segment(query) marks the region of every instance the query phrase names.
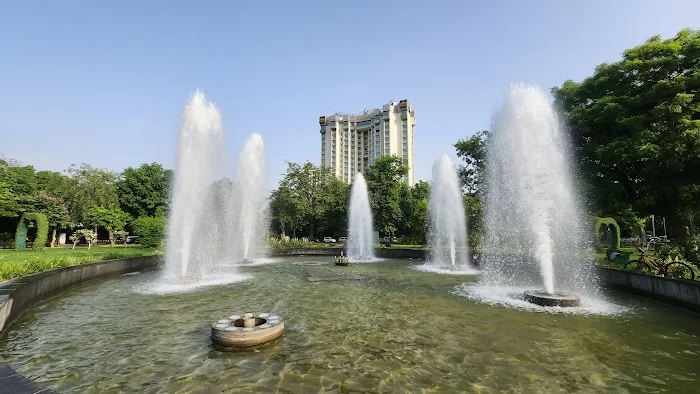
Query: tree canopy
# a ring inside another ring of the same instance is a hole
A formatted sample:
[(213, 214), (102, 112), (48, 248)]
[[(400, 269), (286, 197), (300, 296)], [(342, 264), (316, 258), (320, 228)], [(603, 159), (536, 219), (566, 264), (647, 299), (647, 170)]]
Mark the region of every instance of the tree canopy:
[(148, 164), (143, 164), (137, 168), (128, 167), (122, 172), (121, 176), (116, 185), (119, 203), (122, 209), (133, 217), (146, 216), (155, 216), (159, 208), (166, 206), (168, 201), (170, 184), (172, 177), (172, 171), (164, 168), (159, 163), (152, 163)]
[(599, 65), (592, 76), (579, 83), (569, 80), (552, 90), (557, 103), (565, 112), (565, 117), (572, 131), (574, 151), (586, 180), (595, 210), (599, 215), (615, 217), (618, 212), (631, 211), (641, 218), (654, 214), (667, 216), (675, 235), (680, 238), (684, 236), (682, 220), (684, 211), (691, 210), (697, 211), (700, 198), (700, 98), (697, 94), (700, 87), (700, 31), (684, 30), (671, 39), (663, 40), (657, 35), (641, 45), (625, 51), (620, 62)]

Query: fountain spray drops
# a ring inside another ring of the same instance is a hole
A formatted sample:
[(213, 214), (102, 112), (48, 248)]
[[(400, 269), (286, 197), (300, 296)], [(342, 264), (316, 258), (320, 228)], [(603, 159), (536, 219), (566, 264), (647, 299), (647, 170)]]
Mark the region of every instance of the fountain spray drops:
[(467, 239), (467, 226), (464, 206), (464, 202), (456, 169), (452, 160), (445, 154), (434, 162), (432, 174), (432, 182), (429, 203), (430, 228), (428, 241), (430, 250), (427, 265), (436, 268), (440, 267), (455, 271), (471, 270)]
[(347, 249), (348, 259), (353, 262), (364, 262), (376, 260), (373, 245), (373, 221), (372, 214), (369, 202), (367, 186), (363, 174), (358, 172), (353, 183), (349, 209), (349, 231), (347, 245)]
[(191, 97), (183, 112), (178, 144), (178, 152), (171, 195), (171, 204), (168, 222), (166, 261), (166, 276), (171, 279), (190, 276), (199, 277), (206, 269), (205, 265), (211, 262), (211, 256), (201, 253), (198, 246), (208, 243), (208, 232), (202, 231), (203, 219), (217, 208), (212, 193), (212, 184), (224, 177), (222, 162), (225, 158), (224, 149), (224, 136), (220, 112), (214, 104), (208, 101), (202, 91), (197, 90)]
[[(513, 84), (504, 104), (494, 116), (488, 151), (487, 166), (485, 266), (484, 282), (493, 284), (510, 285), (543, 286), (546, 293), (551, 294), (560, 288), (580, 294), (593, 285), (592, 265), (587, 261), (587, 238), (583, 229), (584, 223), (570, 172), (570, 155), (566, 136), (551, 102), (543, 90), (536, 86)], [(532, 274), (539, 271), (539, 281)]]
[(264, 243), (257, 240), (265, 241), (265, 237), (261, 237), (259, 233), (264, 229), (266, 194), (266, 176), (264, 143), (261, 136), (256, 133), (252, 133), (246, 142), (239, 156), (237, 168), (237, 185), (238, 189), (233, 204), (237, 205), (238, 221), (238, 234), (234, 235), (233, 240), (237, 240), (236, 250), (239, 257), (246, 261), (258, 254), (264, 247)]

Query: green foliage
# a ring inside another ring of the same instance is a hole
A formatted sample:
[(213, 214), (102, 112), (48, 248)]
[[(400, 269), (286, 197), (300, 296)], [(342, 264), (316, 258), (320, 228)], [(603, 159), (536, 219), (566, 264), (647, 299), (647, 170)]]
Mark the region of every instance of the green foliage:
[(17, 216), (20, 209), (20, 205), (17, 196), (13, 192), (9, 184), (0, 181), (0, 217), (13, 217)]
[(97, 207), (112, 208), (118, 208), (118, 198), (116, 185), (117, 175), (112, 172), (102, 169), (98, 169), (86, 164), (78, 166), (73, 165), (67, 171), (71, 176), (70, 180), (71, 184), (67, 199), (67, 203), (72, 216), (77, 222), (82, 223), (86, 222), (86, 216), (89, 211)]
[(72, 250), (64, 248), (37, 250), (12, 250), (0, 251), (0, 281), (3, 281), (44, 271), (103, 260), (122, 258), (137, 257), (152, 255), (153, 252), (139, 247), (119, 248), (105, 248), (97, 247), (89, 251), (86, 249)]
[(420, 181), (411, 188), (404, 184), (400, 185), (401, 191), (401, 198), (400, 202), (403, 219), (399, 227), (402, 237), (403, 242), (420, 245), (425, 244), (427, 236), (428, 206), (428, 200), (430, 192), (430, 185), (424, 181)]
[(121, 178), (116, 184), (119, 202), (123, 210), (135, 218), (142, 216), (159, 216), (157, 211), (167, 208), (168, 197), (172, 175), (172, 170), (164, 169), (160, 164), (154, 163), (149, 164), (143, 164), (137, 168), (128, 167), (122, 173)]
[(47, 241), (49, 229), (49, 225), (47, 217), (41, 213), (32, 212), (23, 214), (17, 226), (15, 242), (15, 249), (24, 249), (25, 245), (25, 241), (30, 220), (34, 222), (37, 228), (36, 237), (33, 244), (33, 249), (41, 249), (45, 247)]
[(344, 200), (347, 205), (347, 186), (335, 178), (328, 167), (317, 167), (307, 162), (302, 164), (288, 163), (287, 172), (282, 180), (278, 189), (272, 192), (270, 204), (270, 211), (273, 221), (282, 232), (286, 233), (304, 229), (308, 232), (309, 238), (313, 238), (315, 230), (320, 229), (331, 232), (344, 230), (346, 226), (346, 208), (341, 206)]
[(104, 228), (108, 231), (111, 244), (114, 244), (115, 231), (123, 230), (126, 225), (129, 218), (129, 215), (117, 208), (111, 208), (95, 207), (85, 213), (84, 220), (86, 225), (93, 227), (99, 227)]
[(464, 164), (460, 166), (458, 170), (461, 184), (465, 191), (469, 194), (475, 194), (481, 192), (483, 185), (483, 177), (485, 172), (486, 162), (487, 145), (490, 131), (482, 130), (468, 138), (459, 140), (454, 146), (457, 152), (457, 156), (463, 160)]
[(601, 249), (604, 245), (601, 244), (600, 233), (602, 227), (608, 229), (610, 225), (614, 228), (611, 233), (612, 238), (610, 247), (616, 250), (620, 250), (620, 228), (618, 224), (615, 219), (608, 217), (603, 218), (599, 217), (594, 217), (594, 233), (597, 246)]
[(147, 248), (159, 248), (164, 240), (166, 232), (166, 222), (165, 218), (159, 217), (140, 217), (133, 222), (132, 226), (134, 234), (140, 237), (141, 245)]
[(394, 155), (379, 157), (366, 172), (365, 177), (369, 193), (371, 207), (373, 212), (374, 224), (375, 229), (379, 230), (386, 234), (393, 236), (398, 226), (403, 221), (403, 214), (400, 203), (403, 187), (402, 179), (408, 172), (408, 167), (403, 158)]
[(465, 207), (465, 213), (467, 217), (468, 233), (468, 242), (470, 250), (476, 250), (482, 247), (484, 236), (483, 205), (482, 197), (479, 195), (464, 195)]
[(683, 209), (700, 201), (700, 97), (697, 93), (700, 84), (700, 31), (682, 30), (673, 39), (663, 40), (657, 36), (639, 46), (625, 51), (621, 62), (599, 65), (592, 76), (579, 83), (568, 81), (553, 90), (557, 103), (564, 110), (574, 138), (574, 150), (586, 177), (595, 212), (611, 216), (629, 209), (639, 218), (654, 214), (666, 216), (674, 235), (680, 239), (685, 236), (680, 214)]
[(288, 236), (283, 236), (279, 237), (271, 237), (268, 242), (269, 248), (308, 248), (313, 247), (313, 245), (308, 238), (291, 238)]

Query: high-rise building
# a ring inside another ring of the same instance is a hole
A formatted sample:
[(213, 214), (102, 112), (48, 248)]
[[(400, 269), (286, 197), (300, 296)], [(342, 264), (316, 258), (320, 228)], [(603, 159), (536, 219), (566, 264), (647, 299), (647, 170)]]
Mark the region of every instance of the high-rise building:
[(403, 179), (409, 185), (414, 185), (414, 140), (415, 118), (414, 110), (407, 100), (402, 100), (397, 103), (393, 102), (385, 105), (380, 109), (365, 110), (361, 115), (352, 115), (339, 113), (329, 116), (321, 116), (319, 120), (321, 137), (321, 165), (331, 168), (336, 177), (350, 184), (358, 171), (364, 173), (380, 156), (396, 155), (404, 158), (409, 168), (408, 174)]

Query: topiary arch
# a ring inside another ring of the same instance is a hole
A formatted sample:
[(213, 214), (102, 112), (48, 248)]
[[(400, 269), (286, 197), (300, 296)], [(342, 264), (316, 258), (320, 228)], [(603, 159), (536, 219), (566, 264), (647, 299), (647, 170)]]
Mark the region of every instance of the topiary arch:
[(39, 213), (26, 213), (22, 215), (17, 227), (15, 242), (15, 247), (17, 250), (26, 248), (26, 237), (30, 221), (35, 221), (37, 228), (37, 233), (33, 245), (33, 249), (41, 249), (45, 247), (48, 238), (49, 224), (46, 215)]
[(601, 245), (600, 234), (600, 230), (601, 226), (614, 226), (614, 231), (612, 235), (613, 238), (610, 247), (616, 249), (614, 250), (619, 250), (620, 246), (620, 228), (614, 218), (608, 217), (603, 218), (599, 217), (595, 217), (595, 224), (594, 231), (597, 247), (601, 248), (605, 245)]

